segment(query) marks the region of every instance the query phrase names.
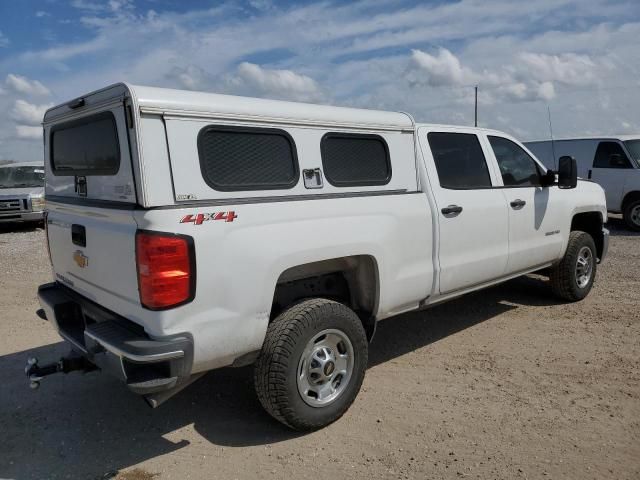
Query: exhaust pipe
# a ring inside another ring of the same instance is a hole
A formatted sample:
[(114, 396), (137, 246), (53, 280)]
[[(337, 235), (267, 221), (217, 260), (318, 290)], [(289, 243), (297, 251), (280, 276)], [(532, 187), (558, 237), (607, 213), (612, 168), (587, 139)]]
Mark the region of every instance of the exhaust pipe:
[(172, 397), (203, 376), (207, 372), (203, 372), (192, 375), (182, 383), (168, 390), (143, 396), (144, 399), (148, 405), (152, 408), (157, 408)]

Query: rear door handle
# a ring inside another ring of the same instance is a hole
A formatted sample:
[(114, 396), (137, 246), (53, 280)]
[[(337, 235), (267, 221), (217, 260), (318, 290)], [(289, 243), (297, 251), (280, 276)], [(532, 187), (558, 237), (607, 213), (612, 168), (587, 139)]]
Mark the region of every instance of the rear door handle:
[(463, 208), (461, 206), (455, 205), (449, 205), (449, 206), (442, 208), (441, 211), (446, 217), (454, 217), (458, 215), (462, 212)]
[(519, 199), (517, 199), (509, 203), (514, 210), (518, 210), (522, 208), (526, 205), (526, 201)]

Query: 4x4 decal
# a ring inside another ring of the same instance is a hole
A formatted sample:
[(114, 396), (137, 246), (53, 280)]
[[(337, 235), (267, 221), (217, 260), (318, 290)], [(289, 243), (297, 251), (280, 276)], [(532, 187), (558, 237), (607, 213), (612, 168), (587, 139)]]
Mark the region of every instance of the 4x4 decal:
[(195, 225), (201, 225), (203, 222), (213, 220), (223, 220), (226, 222), (233, 222), (237, 216), (234, 211), (230, 211), (226, 212), (218, 212), (206, 213), (188, 214), (181, 218), (180, 223), (192, 223)]

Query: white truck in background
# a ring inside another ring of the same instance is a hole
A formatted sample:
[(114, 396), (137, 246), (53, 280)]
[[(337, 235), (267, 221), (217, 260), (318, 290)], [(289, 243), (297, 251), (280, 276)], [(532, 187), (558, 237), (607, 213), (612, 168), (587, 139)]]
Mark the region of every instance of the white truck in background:
[(556, 159), (562, 156), (571, 156), (576, 159), (578, 168), (578, 176), (598, 183), (605, 191), (608, 211), (614, 213), (622, 213), (626, 224), (631, 230), (640, 231), (640, 135), (626, 135), (624, 136), (609, 136), (585, 138), (579, 138), (526, 142), (525, 145), (549, 168), (555, 168)]
[(272, 416), (295, 430), (316, 429), (337, 420), (354, 401), (366, 373), (368, 345), (378, 321), (435, 304), (534, 271), (549, 269), (552, 291), (569, 302), (588, 295), (608, 245), (604, 191), (596, 183), (577, 181), (575, 160), (562, 158), (557, 174), (546, 169), (518, 141), (501, 132), (474, 128), (416, 124), (408, 114), (333, 107), (117, 84), (47, 110), (44, 120), (48, 243), (55, 279), (38, 290), (44, 315), (75, 353), (47, 366), (32, 358), (25, 369), (34, 387), (50, 372), (99, 368), (121, 379), (132, 390), (156, 407), (210, 369), (254, 364), (254, 381), (259, 401)]
[(20, 162), (0, 166), (0, 223), (29, 222), (42, 222), (44, 217), (44, 209), (45, 205), (44, 196), (44, 167), (42, 162)]

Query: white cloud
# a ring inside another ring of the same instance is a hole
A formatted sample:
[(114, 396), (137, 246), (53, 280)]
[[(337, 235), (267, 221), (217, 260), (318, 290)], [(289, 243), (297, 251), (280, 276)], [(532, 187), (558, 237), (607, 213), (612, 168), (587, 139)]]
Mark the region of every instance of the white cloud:
[(273, 9), (274, 7), (272, 0), (249, 0), (249, 5), (255, 9), (265, 11)]
[(31, 80), (28, 78), (23, 76), (12, 74), (8, 74), (5, 80), (5, 84), (11, 89), (16, 92), (29, 95), (49, 95), (50, 93), (49, 89), (45, 87), (42, 83), (36, 80)]
[(211, 90), (215, 81), (211, 75), (203, 69), (194, 65), (189, 65), (183, 68), (175, 67), (167, 74), (167, 78), (177, 83), (179, 87), (189, 90), (195, 90), (206, 91)]
[(48, 17), (52, 15), (50, 13), (45, 11), (40, 10), (35, 12), (35, 16), (38, 18)]
[(425, 83), (434, 87), (469, 84), (474, 81), (475, 75), (467, 69), (463, 68), (458, 58), (447, 49), (441, 48), (436, 56), (422, 51), (414, 49), (411, 55), (411, 62), (410, 69), (418, 73), (409, 80), (415, 83)]
[(571, 53), (556, 55), (550, 55), (539, 53), (522, 53), (518, 60), (524, 69), (526, 74), (535, 79), (543, 82), (548, 81), (554, 81), (563, 83), (569, 85), (586, 85), (594, 83), (598, 67), (588, 55), (578, 55)]
[[(473, 123), (473, 85), (479, 84), (480, 122), (527, 138), (547, 136), (547, 103), (552, 109), (555, 134), (568, 135), (592, 131), (605, 134), (640, 126), (640, 50), (636, 49), (640, 32), (640, 13), (634, 0), (537, 0), (531, 3), (508, 0), (452, 0), (432, 2), (373, 0), (349, 2), (322, 1), (285, 5), (269, 0), (217, 1), (214, 8), (167, 10), (167, 2), (153, 2), (154, 12), (121, 0), (75, 0), (74, 24), (81, 23), (82, 38), (64, 43), (40, 42), (34, 50), (0, 56), (0, 72), (19, 72), (41, 80), (56, 93), (56, 104), (116, 81), (277, 98), (313, 101), (411, 112), (420, 122)], [(40, 143), (17, 139), (12, 111), (18, 99), (39, 103), (0, 80), (6, 92), (0, 95), (0, 110), (10, 114), (0, 117), (0, 156), (32, 158)]]
[(47, 109), (53, 106), (51, 103), (40, 105), (33, 104), (21, 99), (15, 101), (12, 111), (13, 118), (20, 123), (33, 126), (39, 125), (42, 121), (45, 113)]
[[(496, 69), (479, 72), (462, 65), (461, 60), (448, 50), (441, 48), (435, 56), (417, 49), (412, 51), (406, 77), (411, 86), (448, 87), (471, 87), (479, 84), (483, 96), (478, 102), (486, 104), (494, 104), (498, 97), (503, 101), (517, 102), (542, 100), (549, 101), (555, 97), (555, 87), (551, 80), (567, 83), (571, 81), (569, 73), (574, 73), (577, 69), (573, 64), (573, 56), (566, 61), (542, 55), (526, 53), (520, 55), (521, 63), (512, 64), (509, 58)], [(468, 103), (468, 97), (463, 95), (459, 100), (463, 103)], [(546, 71), (539, 68), (536, 62), (548, 67)], [(584, 63), (584, 59), (579, 59), (578, 62)], [(554, 63), (550, 68), (548, 62)]]
[(96, 12), (105, 10), (106, 6), (96, 1), (84, 0), (72, 0), (70, 4), (73, 7), (81, 10), (92, 11)]
[(9, 39), (5, 36), (1, 30), (0, 31), (0, 48), (3, 48), (8, 46), (10, 42), (9, 43)]
[(290, 70), (268, 69), (249, 62), (242, 62), (237, 68), (235, 75), (231, 76), (228, 81), (232, 90), (239, 93), (249, 92), (263, 96), (304, 101), (318, 100), (321, 96), (320, 88), (314, 79), (308, 76), (296, 73)]
[(542, 83), (539, 85), (537, 95), (542, 100), (548, 101), (552, 100), (555, 96), (555, 89), (553, 83), (547, 81)]
[(116, 12), (127, 9), (133, 9), (134, 7), (132, 0), (109, 0), (108, 4), (111, 11)]
[(16, 133), (17, 137), (22, 139), (37, 140), (42, 140), (43, 131), (42, 127), (21, 125), (16, 125)]

